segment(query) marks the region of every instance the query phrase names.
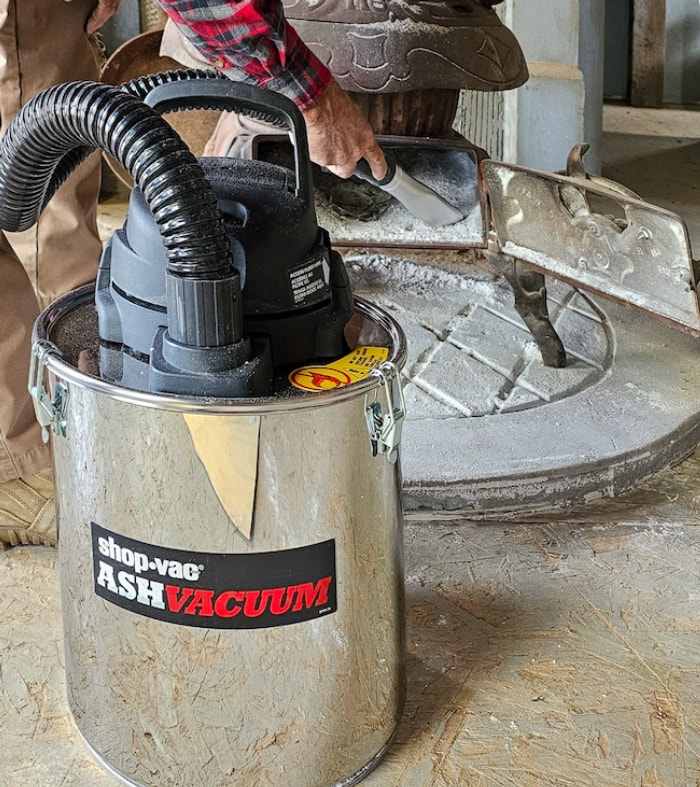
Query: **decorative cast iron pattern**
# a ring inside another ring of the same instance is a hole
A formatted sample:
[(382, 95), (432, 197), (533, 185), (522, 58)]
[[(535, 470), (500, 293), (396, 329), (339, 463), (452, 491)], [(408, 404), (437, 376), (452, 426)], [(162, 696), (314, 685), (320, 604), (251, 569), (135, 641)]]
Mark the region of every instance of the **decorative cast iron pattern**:
[(524, 83), (528, 76), (524, 55), (514, 35), (501, 21), (496, 13), (475, 0), (464, 0), (458, 4), (429, 0), (414, 3), (403, 0), (284, 0), (286, 16), (307, 44), (328, 66), (343, 89), (355, 92), (395, 92), (430, 88), (492, 91), (514, 88)]

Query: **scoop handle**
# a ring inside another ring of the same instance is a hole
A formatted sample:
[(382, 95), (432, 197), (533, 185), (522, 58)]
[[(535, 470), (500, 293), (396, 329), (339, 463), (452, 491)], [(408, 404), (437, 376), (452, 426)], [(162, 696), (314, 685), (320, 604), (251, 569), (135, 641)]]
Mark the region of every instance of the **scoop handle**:
[(396, 173), (396, 160), (392, 151), (385, 150), (384, 153), (387, 165), (387, 173), (380, 181), (373, 177), (369, 163), (363, 158), (358, 161), (355, 170), (354, 175), (380, 188), (384, 187), (391, 183)]

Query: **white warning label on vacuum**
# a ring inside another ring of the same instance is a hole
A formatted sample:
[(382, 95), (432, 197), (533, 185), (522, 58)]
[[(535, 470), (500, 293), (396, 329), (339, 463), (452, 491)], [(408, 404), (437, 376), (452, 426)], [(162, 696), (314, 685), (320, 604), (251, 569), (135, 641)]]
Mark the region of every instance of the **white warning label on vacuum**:
[(320, 292), (324, 291), (328, 285), (330, 268), (328, 261), (323, 256), (306, 262), (290, 271), (290, 281), (295, 304), (300, 304), (312, 299)]

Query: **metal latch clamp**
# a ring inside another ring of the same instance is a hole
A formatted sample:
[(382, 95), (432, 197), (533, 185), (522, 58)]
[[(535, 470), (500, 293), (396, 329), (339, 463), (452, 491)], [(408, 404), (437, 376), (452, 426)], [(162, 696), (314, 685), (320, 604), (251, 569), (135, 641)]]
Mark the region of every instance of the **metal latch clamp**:
[[(375, 388), (374, 397), (370, 402), (367, 395), (365, 403), (365, 413), (373, 456), (377, 456), (379, 452), (387, 455), (390, 462), (395, 463), (398, 458), (398, 450), (402, 434), (402, 429), (405, 418), (405, 402), (399, 373), (397, 367), (391, 362), (387, 361), (371, 371), (370, 375), (378, 377), (385, 391), (388, 409), (385, 413)], [(398, 406), (394, 406), (393, 387), (395, 381), (399, 399)]]
[(49, 391), (45, 388), (43, 383), (46, 364), (50, 355), (62, 356), (61, 351), (51, 342), (47, 340), (39, 340), (33, 345), (28, 380), (28, 389), (33, 401), (36, 418), (42, 429), (42, 438), (45, 443), (49, 441), (49, 427), (54, 434), (66, 435), (66, 412), (69, 396), (69, 387), (67, 383), (56, 378), (50, 380)]

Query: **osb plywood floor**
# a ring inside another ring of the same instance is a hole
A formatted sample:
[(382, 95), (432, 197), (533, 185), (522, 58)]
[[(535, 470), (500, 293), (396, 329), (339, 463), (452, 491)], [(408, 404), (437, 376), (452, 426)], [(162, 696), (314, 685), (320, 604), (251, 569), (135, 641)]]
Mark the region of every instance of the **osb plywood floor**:
[[(408, 699), (394, 745), (380, 767), (365, 780), (368, 787), (490, 787), (494, 785), (634, 785), (656, 787), (700, 784), (700, 528), (700, 457), (694, 457), (616, 501), (604, 501), (555, 517), (513, 521), (413, 520), (406, 523)], [(35, 546), (0, 553), (0, 614), (4, 623), (0, 640), (0, 785), (107, 787), (119, 783), (92, 761), (80, 742), (66, 706), (55, 550)]]
[[(579, 785), (681, 787), (700, 783), (700, 459), (698, 455), (646, 482), (630, 495), (549, 516), (476, 521), (460, 518), (411, 518), (406, 524), (408, 692), (406, 708), (394, 744), (382, 764), (363, 782), (370, 787), (465, 787)], [(54, 549), (20, 547), (0, 553), (0, 782), (11, 787), (109, 787), (119, 783), (92, 760), (80, 741), (66, 706), (60, 613)], [(693, 234), (700, 224), (697, 197), (700, 113), (639, 115), (625, 107), (606, 111), (605, 173), (659, 204), (667, 204), (686, 218)]]
[(693, 459), (619, 502), (599, 503), (568, 515), (507, 523), (444, 522), (412, 523), (407, 527), (410, 698), (397, 746), (389, 757), (391, 766), (370, 785), (474, 785), (637, 785), (651, 787), (700, 784), (700, 662), (697, 649), (700, 626), (698, 495), (698, 459)]

